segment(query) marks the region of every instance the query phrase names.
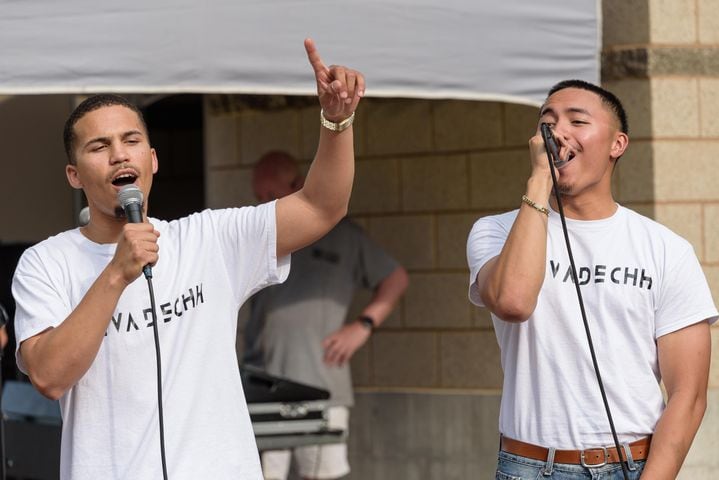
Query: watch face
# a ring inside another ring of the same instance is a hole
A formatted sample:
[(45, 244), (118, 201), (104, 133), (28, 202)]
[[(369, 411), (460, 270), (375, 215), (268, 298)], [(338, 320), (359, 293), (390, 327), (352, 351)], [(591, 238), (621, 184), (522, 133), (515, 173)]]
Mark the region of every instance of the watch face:
[(372, 318), (368, 316), (358, 316), (358, 321), (364, 326), (370, 330), (374, 329), (374, 322)]

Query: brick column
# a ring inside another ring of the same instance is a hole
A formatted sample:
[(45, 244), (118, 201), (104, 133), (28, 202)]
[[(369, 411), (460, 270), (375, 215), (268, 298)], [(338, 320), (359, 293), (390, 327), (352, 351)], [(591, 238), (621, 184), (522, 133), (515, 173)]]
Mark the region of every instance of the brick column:
[[(692, 243), (707, 275), (715, 300), (719, 302), (719, 188), (719, 47), (719, 3), (715, 0), (604, 0), (603, 5), (604, 35), (602, 75), (604, 84), (624, 100), (630, 119), (630, 150), (619, 166), (616, 189), (619, 200), (666, 225)], [(713, 449), (716, 439), (713, 434), (719, 425), (719, 329), (713, 328), (713, 366), (710, 377), (709, 407), (704, 422), (679, 478), (689, 479), (712, 478), (719, 463)]]

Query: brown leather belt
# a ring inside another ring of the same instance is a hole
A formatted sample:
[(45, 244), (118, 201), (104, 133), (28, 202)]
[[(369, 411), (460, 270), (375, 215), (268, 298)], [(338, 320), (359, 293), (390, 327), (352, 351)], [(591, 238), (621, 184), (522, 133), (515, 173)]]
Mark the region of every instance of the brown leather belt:
[[(598, 447), (581, 450), (555, 450), (553, 463), (576, 464), (591, 467), (597, 467), (612, 463), (618, 463), (627, 457), (624, 451), (619, 457), (615, 447)], [(501, 436), (501, 450), (508, 453), (541, 461), (547, 461), (550, 449)], [(652, 437), (650, 436), (628, 444), (633, 460), (645, 460), (648, 456)]]

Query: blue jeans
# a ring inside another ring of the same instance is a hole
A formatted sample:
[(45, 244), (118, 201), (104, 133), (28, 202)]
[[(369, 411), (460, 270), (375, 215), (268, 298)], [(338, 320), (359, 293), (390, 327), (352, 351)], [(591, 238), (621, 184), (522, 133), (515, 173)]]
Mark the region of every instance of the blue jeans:
[[(498, 465), (495, 480), (603, 480), (624, 480), (621, 464), (617, 463), (610, 464), (600, 467), (588, 468), (581, 465), (553, 463), (526, 458), (500, 451), (498, 455)], [(638, 480), (643, 470), (645, 461), (634, 461), (629, 458), (629, 480)]]

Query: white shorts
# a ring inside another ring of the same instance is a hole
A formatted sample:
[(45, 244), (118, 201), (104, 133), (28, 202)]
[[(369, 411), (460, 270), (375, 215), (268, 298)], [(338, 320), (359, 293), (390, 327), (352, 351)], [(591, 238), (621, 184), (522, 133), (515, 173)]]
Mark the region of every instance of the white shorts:
[[(293, 458), (299, 474), (304, 478), (313, 479), (335, 479), (347, 475), (350, 471), (347, 455), (347, 443), (334, 444), (306, 446), (298, 447), (292, 450), (273, 450), (262, 452), (261, 458), (263, 474), (266, 480), (285, 480), (288, 475)], [(340, 406), (328, 408), (328, 426), (332, 429), (341, 429), (347, 432), (349, 424), (349, 408)]]

